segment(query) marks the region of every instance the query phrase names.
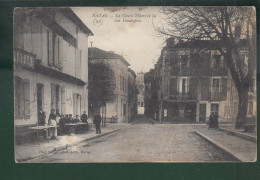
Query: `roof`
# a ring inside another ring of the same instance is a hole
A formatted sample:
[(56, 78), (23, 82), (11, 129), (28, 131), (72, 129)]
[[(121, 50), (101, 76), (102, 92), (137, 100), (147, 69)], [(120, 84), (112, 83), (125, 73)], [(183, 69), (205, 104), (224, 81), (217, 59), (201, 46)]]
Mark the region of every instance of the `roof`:
[(16, 18), (18, 23), (19, 21), (19, 19), (23, 17), (25, 15), (30, 15), (34, 13), (40, 14), (44, 14), (52, 18), (52, 12), (59, 11), (66, 17), (72, 21), (85, 33), (89, 35), (94, 35), (92, 32), (81, 20), (74, 12), (71, 8), (51, 8), (43, 7), (39, 8), (31, 7), (25, 7), (23, 8), (16, 8), (14, 12), (15, 16), (15, 20)]
[(92, 48), (88, 48), (88, 56), (89, 60), (98, 59), (119, 59), (128, 66), (130, 66), (130, 64), (124, 59), (125, 58), (121, 56), (110, 51), (106, 51), (95, 47), (90, 47)]
[(71, 8), (60, 8), (60, 10), (66, 17), (70, 19), (76, 24), (77, 24), (82, 31), (89, 35), (95, 35), (92, 32), (81, 20), (74, 12)]

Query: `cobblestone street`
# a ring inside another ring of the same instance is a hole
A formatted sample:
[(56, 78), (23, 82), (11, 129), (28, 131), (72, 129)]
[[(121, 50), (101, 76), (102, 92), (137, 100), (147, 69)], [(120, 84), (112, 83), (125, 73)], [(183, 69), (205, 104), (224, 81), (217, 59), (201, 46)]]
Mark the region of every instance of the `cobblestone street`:
[(120, 131), (89, 142), (81, 146), (75, 146), (63, 151), (59, 151), (34, 162), (170, 162), (205, 162), (230, 161), (228, 156), (227, 157), (219, 151), (196, 135), (194, 133), (195, 130), (202, 130), (208, 128), (204, 125), (180, 124), (158, 124), (154, 125), (150, 124), (129, 124), (129, 126), (124, 128)]

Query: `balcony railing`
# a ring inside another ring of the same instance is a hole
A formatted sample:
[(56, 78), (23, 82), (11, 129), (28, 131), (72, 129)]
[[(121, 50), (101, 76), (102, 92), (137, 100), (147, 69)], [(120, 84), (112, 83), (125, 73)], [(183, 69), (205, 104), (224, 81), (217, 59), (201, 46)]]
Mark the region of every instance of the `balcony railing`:
[(210, 100), (215, 101), (220, 101), (224, 98), (223, 97), (222, 93), (218, 92), (214, 92), (216, 93), (210, 93)]
[(193, 100), (197, 99), (197, 96), (194, 94), (189, 93), (191, 92), (183, 92), (179, 93), (175, 93), (170, 95), (170, 100)]
[(16, 48), (14, 50), (14, 62), (20, 65), (30, 68), (34, 68), (34, 64), (36, 56), (36, 55), (26, 51), (22, 49)]

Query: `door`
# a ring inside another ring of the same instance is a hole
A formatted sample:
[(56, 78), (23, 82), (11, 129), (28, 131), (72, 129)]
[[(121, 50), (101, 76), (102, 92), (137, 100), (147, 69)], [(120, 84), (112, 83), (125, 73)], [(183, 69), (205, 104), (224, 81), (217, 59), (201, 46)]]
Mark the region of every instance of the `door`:
[(41, 84), (37, 84), (37, 110), (38, 110), (43, 107), (43, 85)]
[(200, 112), (199, 117), (199, 122), (205, 123), (206, 113), (206, 104), (200, 104), (200, 109), (199, 114)]
[(215, 112), (218, 116), (219, 104), (211, 104), (211, 115), (212, 113), (215, 114)]

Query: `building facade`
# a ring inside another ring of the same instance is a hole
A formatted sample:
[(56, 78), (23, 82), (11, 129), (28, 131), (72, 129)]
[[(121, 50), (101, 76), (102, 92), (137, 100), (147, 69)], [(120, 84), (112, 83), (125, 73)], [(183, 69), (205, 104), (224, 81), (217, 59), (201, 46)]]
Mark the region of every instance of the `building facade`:
[(136, 80), (136, 84), (138, 92), (137, 98), (138, 100), (138, 111), (137, 111), (140, 115), (144, 114), (144, 100), (145, 92), (144, 77), (144, 73), (142, 72), (138, 72), (137, 75)]
[(87, 87), (88, 79), (88, 36), (93, 35), (91, 31), (77, 16), (70, 8), (17, 8), (14, 12), (14, 86), (15, 116), (14, 123), (16, 127), (25, 127), (38, 125), (38, 112), (41, 107), (46, 114), (46, 123), (51, 109), (54, 109), (61, 114), (67, 114), (80, 115), (83, 110), (88, 110), (88, 91)]
[[(230, 114), (226, 109), (228, 105), (227, 92), (228, 92), (227, 87), (230, 77), (223, 58), (214, 47), (210, 46), (207, 40), (188, 41), (186, 42), (180, 40), (178, 42), (172, 38), (167, 39), (167, 45), (163, 48), (159, 59), (153, 70), (146, 74), (145, 83), (148, 93), (151, 88), (151, 92), (146, 94), (156, 99), (157, 103), (153, 101), (146, 107), (146, 111), (150, 111), (149, 116), (156, 117), (160, 121), (167, 121), (179, 123), (193, 122), (194, 123), (204, 123), (208, 120), (211, 113), (217, 113), (219, 116), (219, 121), (225, 121)], [(152, 101), (148, 96), (146, 102)]]
[[(106, 105), (106, 114), (107, 122), (112, 121), (112, 118), (115, 118), (117, 122), (128, 122), (129, 120), (129, 116), (128, 111), (129, 107), (128, 92), (128, 78), (129, 74), (128, 67), (130, 65), (123, 57), (112, 52), (106, 51), (103, 50), (98, 48), (92, 47), (93, 48), (89, 48), (89, 63), (94, 63), (97, 61), (101, 61), (110, 66), (114, 73), (115, 77), (115, 83), (116, 89), (114, 93), (116, 99), (112, 102), (107, 102)], [(91, 96), (91, 94), (88, 95)]]

